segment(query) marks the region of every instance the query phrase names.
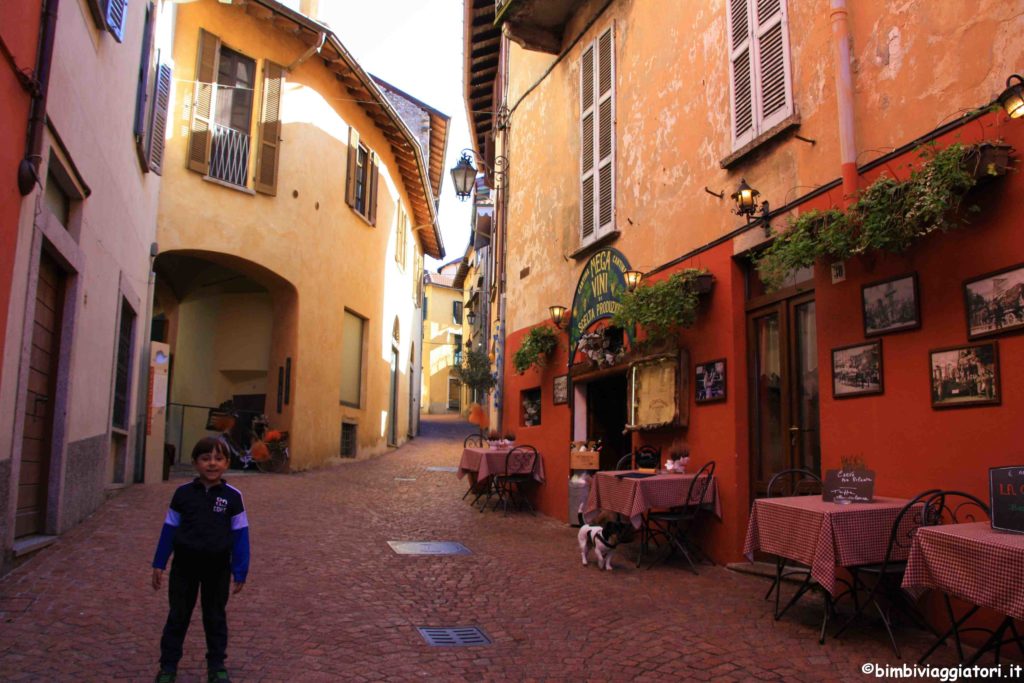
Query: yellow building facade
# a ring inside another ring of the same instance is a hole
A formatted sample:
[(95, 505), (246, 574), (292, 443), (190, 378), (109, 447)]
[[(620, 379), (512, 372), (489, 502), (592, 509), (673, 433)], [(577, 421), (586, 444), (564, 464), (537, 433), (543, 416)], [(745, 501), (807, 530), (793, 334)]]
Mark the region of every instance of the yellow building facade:
[(456, 272), (461, 261), (455, 261), (442, 267), (437, 273), (425, 273), (423, 331), (422, 412), (431, 414), (460, 413), (463, 406), (462, 385), (451, 369), (461, 363), (464, 336), (463, 293), (454, 283)]
[[(443, 257), (434, 199), (439, 192), (448, 118), (365, 73), (327, 27), (275, 1), (250, 2), (240, 6), (206, 0), (177, 6), (172, 53), (161, 58), (173, 68), (163, 190), (159, 211), (153, 339), (169, 343), (172, 360), (166, 437), (184, 461), (197, 438), (207, 435), (209, 409), (231, 400), (244, 426), (253, 415), (265, 414), (272, 428), (289, 432), (290, 469), (307, 469), (339, 457), (365, 456), (404, 442), (414, 429), (420, 316), (418, 294), (423, 256)], [(412, 111), (424, 119), (413, 134), (405, 120)]]

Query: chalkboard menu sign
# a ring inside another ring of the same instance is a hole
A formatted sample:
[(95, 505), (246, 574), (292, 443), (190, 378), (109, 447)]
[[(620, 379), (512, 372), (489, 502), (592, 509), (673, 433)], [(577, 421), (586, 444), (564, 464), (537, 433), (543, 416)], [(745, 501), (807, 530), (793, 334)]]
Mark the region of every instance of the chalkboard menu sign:
[(1024, 466), (990, 468), (989, 472), (990, 486), (990, 515), (992, 528), (1019, 533), (1024, 533)]
[(825, 502), (850, 503), (866, 503), (872, 501), (875, 481), (875, 471), (862, 469), (860, 470), (826, 470), (822, 496)]

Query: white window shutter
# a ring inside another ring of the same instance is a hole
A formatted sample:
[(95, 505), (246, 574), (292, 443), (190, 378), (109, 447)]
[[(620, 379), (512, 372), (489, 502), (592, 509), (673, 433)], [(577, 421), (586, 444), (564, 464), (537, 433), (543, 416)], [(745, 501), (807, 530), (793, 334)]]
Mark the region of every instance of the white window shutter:
[(758, 110), (759, 133), (769, 130), (789, 116), (793, 110), (788, 34), (785, 2), (781, 0), (757, 0), (756, 11), (757, 22), (755, 31), (757, 48), (755, 57), (756, 63), (757, 85), (756, 98)]
[(118, 42), (123, 42), (126, 22), (127, 18), (127, 8), (128, 0), (107, 0), (106, 13), (106, 26), (109, 31)]
[(614, 229), (614, 190), (615, 178), (614, 167), (615, 139), (614, 132), (615, 110), (615, 81), (613, 31), (610, 27), (598, 38), (597, 45), (597, 119), (596, 150), (598, 169), (597, 208), (598, 219), (595, 233), (600, 235)]
[(159, 175), (161, 175), (166, 141), (166, 130), (173, 72), (171, 65), (164, 63), (159, 63), (157, 67), (156, 81), (154, 89), (153, 107), (147, 148), (148, 164), (151, 171)]
[(729, 0), (727, 7), (730, 46), (731, 104), (733, 149), (738, 148), (752, 140), (756, 135), (754, 115), (754, 96), (751, 24), (750, 9), (750, 0)]
[(595, 118), (594, 75), (595, 49), (592, 45), (586, 49), (582, 56), (580, 69), (581, 77), (581, 101), (580, 105), (581, 121), (581, 242), (589, 241), (593, 237), (595, 226), (594, 188), (595, 180), (595, 159), (594, 148)]

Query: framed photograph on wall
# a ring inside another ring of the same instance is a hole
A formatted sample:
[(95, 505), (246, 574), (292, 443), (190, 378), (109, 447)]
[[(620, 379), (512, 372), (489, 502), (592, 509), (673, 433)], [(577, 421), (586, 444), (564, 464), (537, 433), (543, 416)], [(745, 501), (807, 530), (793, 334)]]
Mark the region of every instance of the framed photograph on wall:
[(695, 401), (700, 404), (726, 400), (726, 362), (724, 358), (695, 364)]
[(553, 405), (566, 404), (568, 401), (568, 375), (562, 375), (554, 378), (553, 383)]
[(865, 336), (869, 337), (916, 329), (921, 326), (918, 282), (916, 272), (894, 278), (867, 284), (862, 287), (862, 310)]
[(1024, 329), (1024, 263), (994, 272), (968, 280), (964, 284), (965, 306), (967, 318), (968, 339), (973, 340)]
[(933, 408), (949, 408), (982, 405), (998, 405), (1001, 401), (1001, 387), (999, 379), (998, 350), (997, 342), (992, 341), (933, 350), (929, 351), (929, 365), (931, 369), (931, 395)]
[(833, 397), (837, 399), (879, 394), (884, 392), (881, 341), (872, 341), (832, 349), (832, 371)]

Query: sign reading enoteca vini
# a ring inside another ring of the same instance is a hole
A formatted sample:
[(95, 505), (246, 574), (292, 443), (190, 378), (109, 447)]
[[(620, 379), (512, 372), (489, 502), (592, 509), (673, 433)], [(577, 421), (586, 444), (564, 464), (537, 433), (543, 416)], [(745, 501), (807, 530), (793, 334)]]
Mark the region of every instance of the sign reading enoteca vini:
[(629, 261), (618, 250), (606, 248), (595, 253), (584, 267), (577, 284), (571, 312), (570, 348), (575, 349), (580, 337), (596, 320), (612, 317), (621, 307), (620, 297), (627, 289), (624, 273), (630, 269)]

